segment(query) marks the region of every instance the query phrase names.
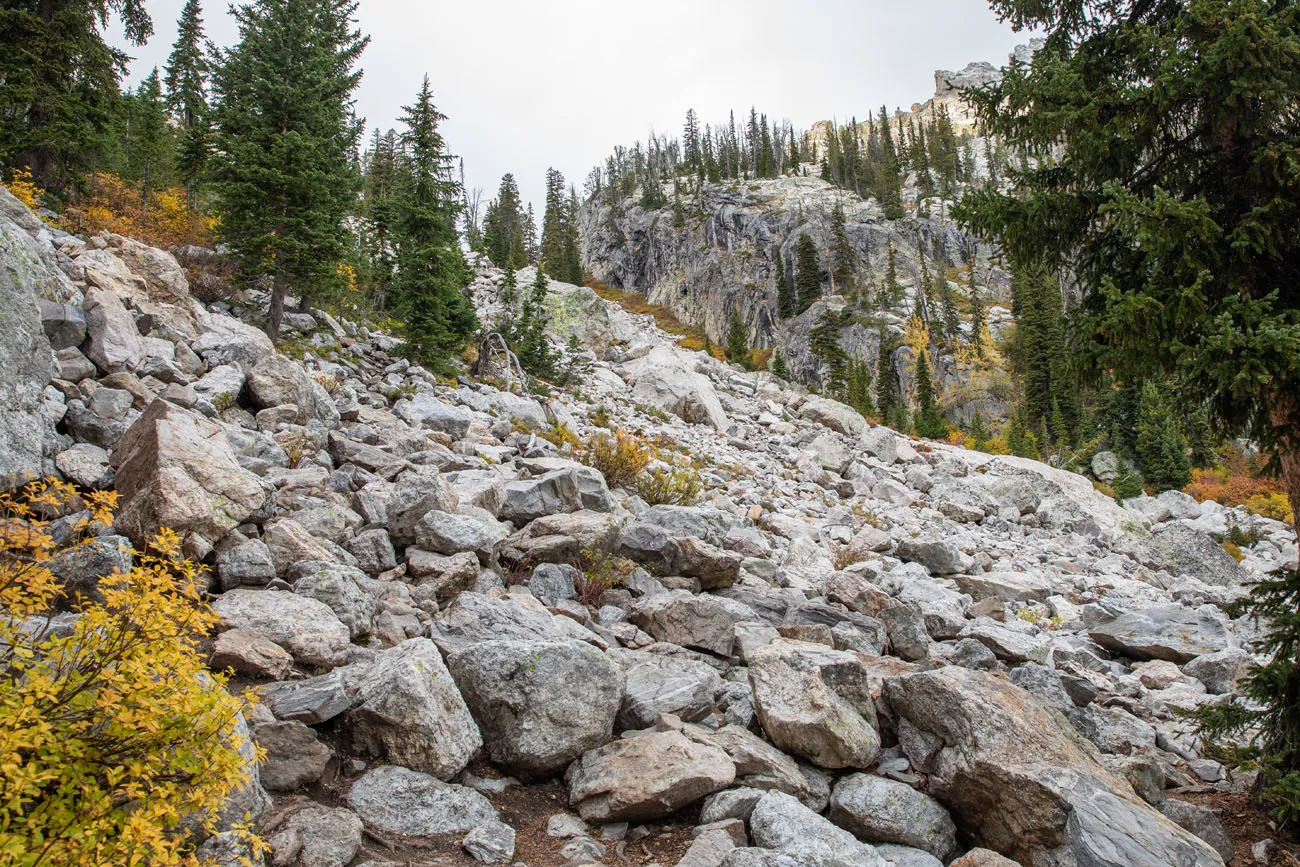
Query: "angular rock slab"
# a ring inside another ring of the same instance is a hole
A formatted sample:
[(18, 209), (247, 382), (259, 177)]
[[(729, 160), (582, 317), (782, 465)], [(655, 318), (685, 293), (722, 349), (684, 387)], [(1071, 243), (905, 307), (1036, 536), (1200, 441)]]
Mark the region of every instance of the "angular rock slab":
[(424, 638), (412, 638), (380, 654), (359, 686), (356, 705), (345, 717), (354, 742), (363, 751), (444, 780), (459, 774), (483, 745), (479, 730), (433, 642)]
[(1236, 642), (1223, 618), (1214, 606), (1203, 606), (1198, 610), (1175, 604), (1148, 607), (1127, 612), (1114, 620), (1089, 631), (1089, 636), (1108, 650), (1137, 659), (1159, 659), (1184, 664), (1199, 656), (1235, 647)]
[(164, 527), (182, 534), (193, 533), (213, 543), (265, 505), (267, 493), (258, 477), (240, 467), (222, 429), (203, 417), (162, 400), (155, 400), (119, 441), (112, 455), (116, 488), (123, 500), (116, 521), (117, 528), (139, 546)]
[(757, 716), (769, 739), (779, 748), (804, 757), (823, 768), (869, 768), (881, 749), (866, 667), (857, 655), (809, 643), (780, 639), (759, 650), (750, 662), (749, 675)]
[(450, 657), (449, 668), (484, 737), (491, 760), (509, 772), (537, 776), (558, 772), (580, 755), (609, 741), (624, 692), (624, 675), (610, 659), (591, 645), (573, 641), (485, 641)]
[(1170, 867), (1221, 867), (1222, 859), (1208, 846), (1142, 803), (1127, 785), (1102, 766), (1064, 722), (1027, 693), (994, 674), (955, 667), (886, 678), (883, 691), (900, 724), (926, 734), (933, 748), (922, 754), (904, 744), (916, 769), (929, 775), (930, 793), (950, 810), (958, 828), (982, 846), (999, 851), (1020, 862), (1048, 867)]
[(498, 822), (497, 812), (484, 796), (473, 790), (459, 785), (445, 783), (431, 776), (398, 766), (386, 765), (371, 769), (354, 783), (346, 798), (349, 805), (366, 822), (382, 831), (405, 836), (421, 837), (466, 833), (481, 825)]
[(348, 629), (328, 606), (320, 602), (290, 593), (239, 588), (221, 595), (212, 605), (226, 628), (250, 630), (261, 635), (290, 653), (299, 664), (330, 667), (342, 663), (346, 658), (350, 641)]
[(664, 816), (731, 785), (735, 778), (735, 766), (724, 751), (713, 745), (696, 741), (676, 730), (643, 734), (615, 742), (585, 754), (572, 764), (566, 776), (569, 784), (570, 801), (586, 822), (644, 821)]
[(43, 473), (44, 442), (51, 429), (41, 413), (43, 393), (54, 371), (54, 360), (49, 341), (43, 329), (37, 302), (42, 290), (52, 280), (52, 274), (40, 257), (36, 242), (12, 221), (0, 217), (0, 333), (4, 338), (0, 343), (0, 417), (0, 486), (6, 489)]
[(839, 781), (832, 792), (828, 817), (836, 824), (865, 841), (900, 844), (922, 850), (945, 861), (957, 852), (956, 829), (946, 809), (935, 800), (904, 783), (882, 777), (865, 774), (854, 774)]
[(787, 855), (806, 867), (889, 867), (874, 849), (800, 803), (795, 797), (779, 792), (771, 792), (759, 800), (750, 816), (751, 837), (756, 845)]

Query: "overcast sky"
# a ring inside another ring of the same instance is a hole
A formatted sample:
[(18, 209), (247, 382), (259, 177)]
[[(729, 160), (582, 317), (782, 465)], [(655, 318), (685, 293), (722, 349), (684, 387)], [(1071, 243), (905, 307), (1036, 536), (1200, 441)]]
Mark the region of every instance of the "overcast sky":
[[(581, 190), (586, 173), (617, 145), (643, 139), (650, 130), (679, 132), (686, 109), (694, 106), (704, 123), (726, 119), (728, 109), (747, 112), (750, 106), (804, 130), (819, 119), (864, 116), (881, 105), (905, 108), (932, 95), (934, 69), (958, 69), (974, 59), (1002, 64), (1013, 46), (1029, 40), (998, 21), (982, 0), (659, 0), (631, 3), (614, 0), (478, 0), (450, 3), (439, 0), (360, 0), (360, 28), (372, 38), (362, 62), (365, 72), (356, 100), (371, 129), (393, 127), (402, 105), (410, 102), (425, 72), (430, 76), (437, 106), (449, 117), (443, 131), (452, 151), (464, 158), (469, 187), (482, 186), (490, 199), (503, 173), (512, 171), (540, 213), (546, 167), (557, 167)], [(147, 0), (157, 33), (146, 47), (128, 49), (135, 56), (129, 80), (135, 82), (168, 57), (182, 0)], [(229, 46), (237, 36), (225, 0), (207, 0), (204, 11), (209, 38)]]

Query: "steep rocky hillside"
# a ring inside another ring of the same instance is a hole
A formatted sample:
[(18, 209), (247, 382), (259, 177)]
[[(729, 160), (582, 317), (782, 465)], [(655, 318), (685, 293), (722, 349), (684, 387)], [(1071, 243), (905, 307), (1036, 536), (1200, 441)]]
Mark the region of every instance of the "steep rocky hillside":
[[(604, 195), (589, 199), (580, 215), (584, 267), (600, 281), (670, 307), (682, 321), (704, 329), (714, 342), (721, 343), (733, 312), (739, 312), (756, 347), (781, 349), (793, 379), (809, 386), (824, 386), (824, 369), (810, 351), (810, 335), (827, 309), (837, 312), (850, 305), (849, 320), (840, 330), (839, 343), (850, 356), (875, 366), (881, 332), (897, 340), (915, 307), (916, 289), (922, 283), (922, 250), (933, 279), (946, 278), (956, 299), (964, 339), (971, 335), (970, 291), (964, 270), (974, 258), (976, 279), (992, 336), (998, 337), (1010, 320), (1009, 275), (999, 267), (994, 250), (978, 245), (948, 218), (952, 202), (936, 198), (921, 200), (914, 173), (902, 191), (909, 218), (888, 221), (876, 199), (864, 199), (817, 178), (820, 166), (804, 163), (801, 175), (697, 186), (694, 178), (678, 179), (683, 220), (674, 220), (676, 203), (647, 212), (634, 197), (611, 203)], [(827, 272), (834, 243), (832, 213), (838, 205), (844, 212), (846, 234), (858, 261), (851, 292), (824, 274), (822, 300), (796, 318), (782, 319), (777, 308), (782, 267), (793, 281), (797, 240), (806, 234), (814, 240)], [(1003, 366), (962, 365), (952, 352), (938, 355), (936, 377), (945, 416), (963, 425), (978, 411), (985, 420), (1005, 418), (1014, 390)], [(913, 108), (919, 118), (939, 104), (949, 109), (959, 127), (966, 110), (954, 88), (985, 82), (997, 74), (989, 64), (973, 64), (960, 72), (936, 71), (936, 97)], [(902, 292), (892, 299), (882, 290), (892, 246)], [(905, 396), (911, 394), (909, 350), (899, 348), (895, 364)], [(984, 139), (974, 139), (976, 177), (986, 177)], [(824, 149), (827, 124), (817, 124), (808, 135)]]
[[(1232, 846), (1216, 814), (1188, 796), (1241, 790), (1196, 744), (1177, 712), (1231, 696), (1258, 626), (1224, 612), (1249, 581), (1298, 555), (1287, 526), (1172, 492), (1118, 506), (1082, 477), (1035, 462), (909, 439), (783, 381), (682, 350), (670, 336), (580, 286), (552, 285), (556, 343), (574, 333), (587, 348), (580, 382), (543, 396), (502, 391), (498, 381), (443, 380), (401, 358), (398, 339), (327, 314), (292, 316), (292, 357), (279, 353), (257, 327), (267, 299), (256, 291), (206, 306), (190, 295), (185, 274), (170, 255), (113, 235), (78, 239), (52, 231), (0, 192), (0, 299), (5, 357), (36, 360), (0, 369), (0, 474), (47, 469), (88, 488), (116, 488), (123, 501), (117, 525), (100, 529), (106, 547), (170, 524), (209, 569), (209, 596), (221, 619), (210, 662), (262, 697), (246, 723), (267, 756), (231, 807), (254, 815), (274, 865), (655, 864), (683, 867), (1082, 867), (1223, 867)], [(759, 334), (781, 332), (756, 301), (772, 279), (760, 254), (801, 204), (831, 197), (819, 181), (780, 180), (740, 194), (718, 190), (708, 253), (662, 245), (653, 229), (608, 248), (604, 275), (715, 326), (728, 304), (740, 304)], [(585, 448), (620, 430), (641, 446), (644, 465), (594, 460)], [(855, 203), (854, 241), (876, 258), (890, 231)], [(494, 319), (503, 273), (481, 267), (472, 289), (485, 322)], [(688, 261), (729, 275), (723, 294), (674, 269)], [(222, 866), (247, 856), (225, 832), (201, 849)], [(1240, 564), (1213, 540), (1235, 526), (1250, 534)], [(955, 253), (960, 239), (939, 222), (916, 223)], [(751, 204), (767, 191), (791, 205), (762, 215)], [(598, 249), (606, 221), (589, 213), (588, 256)], [(92, 588), (98, 575), (87, 565), (75, 579)]]

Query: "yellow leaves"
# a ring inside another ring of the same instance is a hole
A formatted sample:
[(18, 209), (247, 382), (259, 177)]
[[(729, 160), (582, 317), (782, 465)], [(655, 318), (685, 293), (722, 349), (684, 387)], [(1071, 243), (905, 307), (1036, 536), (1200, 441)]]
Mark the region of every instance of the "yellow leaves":
[(36, 212), (41, 206), (45, 190), (39, 187), (32, 179), (30, 167), (14, 168), (11, 172), (10, 182), (4, 184), (12, 194), (28, 208)]
[(930, 344), (930, 328), (919, 316), (913, 316), (906, 322), (903, 343), (913, 350), (914, 356), (918, 357), (922, 351), (927, 351)]
[(83, 603), (74, 622), (51, 631), (48, 617), (64, 599), (58, 582), (39, 562), (56, 550), (48, 532), (48, 520), (84, 504), (93, 519), (82, 523), (67, 545), (85, 544), (99, 526), (110, 523), (116, 499), (109, 495), (78, 495), (70, 486), (49, 481), (29, 484), (19, 495), (0, 495), (0, 601), (9, 614), (0, 623), (0, 863), (20, 865), (194, 865), (184, 822), (198, 822), (213, 831), (225, 796), (247, 778), (235, 724), (243, 705), (223, 689), (224, 679), (206, 672), (197, 645), (216, 623), (215, 614), (200, 600), (194, 564), (180, 559), (180, 537), (164, 531), (137, 557), (132, 571), (100, 580), (101, 603)]
[(213, 236), (214, 221), (208, 216), (190, 208), (187, 194), (181, 189), (156, 190), (149, 193), (147, 203), (134, 184), (112, 174), (90, 174), (86, 179), (90, 191), (80, 206), (67, 208), (64, 221), (67, 230), (92, 234), (102, 231), (108, 231), (138, 239), (159, 247), (192, 244), (211, 246)]

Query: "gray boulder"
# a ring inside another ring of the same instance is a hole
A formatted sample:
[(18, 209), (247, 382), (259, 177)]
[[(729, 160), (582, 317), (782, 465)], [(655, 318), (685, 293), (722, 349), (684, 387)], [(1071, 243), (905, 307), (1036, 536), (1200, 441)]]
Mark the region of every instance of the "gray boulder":
[(586, 822), (644, 821), (665, 816), (732, 784), (735, 778), (735, 767), (724, 751), (711, 744), (695, 740), (678, 731), (647, 733), (617, 741), (583, 755), (573, 763), (566, 775), (569, 786), (570, 802)]
[(1236, 641), (1217, 608), (1210, 606), (1192, 609), (1176, 604), (1166, 604), (1129, 611), (1114, 620), (1089, 630), (1089, 637), (1110, 651), (1138, 659), (1160, 659), (1182, 664), (1196, 657), (1233, 647)]
[(50, 282), (49, 271), (40, 257), (36, 242), (9, 219), (0, 218), (0, 333), (5, 336), (0, 342), (0, 405), (5, 409), (0, 414), (0, 487), (7, 489), (45, 472), (44, 443), (53, 430), (41, 412), (43, 393), (54, 372), (54, 360), (49, 342), (43, 329), (37, 303), (42, 287)]
[(818, 645), (780, 639), (755, 653), (748, 672), (758, 719), (769, 739), (779, 748), (804, 757), (821, 767), (835, 769), (848, 767), (867, 768), (874, 762), (881, 746), (867, 672), (859, 656)]
[(901, 782), (867, 774), (854, 774), (840, 780), (832, 791), (828, 818), (860, 839), (869, 842), (896, 843), (920, 849), (945, 862), (957, 853), (956, 829), (946, 809), (932, 798)]
[(465, 437), (474, 418), (473, 413), (462, 407), (446, 404), (429, 394), (421, 392), (406, 400), (398, 401), (393, 408), (393, 413), (415, 427), (423, 427), (449, 435), (454, 439), (461, 439)]
[(643, 597), (632, 612), (632, 622), (659, 640), (687, 647), (697, 648), (722, 656), (731, 655), (735, 637), (735, 623), (757, 619), (754, 611), (742, 603), (710, 594), (694, 595), (687, 591), (679, 591)]
[(443, 779), (449, 779), (460, 773), (483, 745), (479, 730), (433, 642), (423, 638), (412, 638), (380, 654), (359, 685), (355, 706), (347, 715), (347, 726), (353, 741), (361, 751)]
[(346, 658), (350, 642), (349, 629), (326, 604), (291, 593), (240, 588), (223, 593), (212, 605), (225, 628), (247, 629), (260, 634), (289, 652), (297, 662), (304, 665), (328, 667), (341, 664)]
[(399, 766), (386, 765), (373, 768), (356, 781), (346, 796), (347, 803), (368, 824), (384, 832), (413, 837), (426, 837), (467, 833), (482, 825), (499, 821), (497, 812), (483, 795), (463, 786), (443, 782), (435, 777)]
[(449, 668), (459, 690), (479, 726), (492, 761), (511, 773), (540, 777), (557, 772), (583, 753), (609, 741), (623, 695), (624, 675), (610, 659), (591, 645), (571, 641), (484, 641), (449, 657)]
[(886, 863), (873, 848), (800, 803), (795, 797), (779, 792), (770, 792), (757, 802), (750, 817), (751, 836), (756, 845), (789, 856), (805, 867), (887, 867)]
[[(1227, 552), (1205, 533), (1179, 521), (1173, 521), (1157, 527), (1148, 539), (1136, 545), (1136, 558), (1149, 568), (1166, 570), (1176, 577), (1191, 577), (1207, 584), (1218, 586), (1235, 586), (1249, 580), (1248, 574)], [(1169, 500), (1161, 499), (1162, 504), (1167, 504)]]

